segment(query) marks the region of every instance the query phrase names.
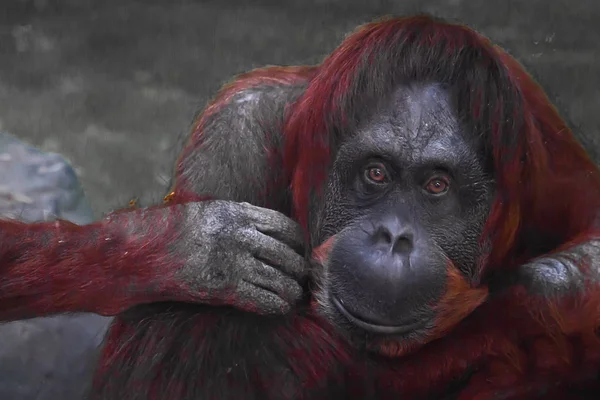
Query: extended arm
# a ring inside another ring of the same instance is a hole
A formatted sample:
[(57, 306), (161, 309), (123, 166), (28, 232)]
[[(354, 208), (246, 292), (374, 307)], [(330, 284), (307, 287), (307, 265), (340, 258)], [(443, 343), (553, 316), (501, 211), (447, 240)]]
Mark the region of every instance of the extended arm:
[[(150, 260), (152, 249), (135, 249), (136, 242), (144, 239), (130, 234), (120, 225), (109, 220), (82, 227), (63, 221), (29, 224), (8, 220), (0, 221), (0, 320), (21, 319), (61, 312), (80, 311), (92, 311), (109, 315), (117, 305), (123, 305), (125, 293), (115, 293), (112, 289), (120, 288), (122, 280), (130, 280), (136, 271), (130, 268), (124, 268), (124, 263), (147, 264), (156, 264), (158, 260)], [(99, 302), (99, 296), (104, 298)]]
[[(227, 304), (261, 313), (284, 312), (303, 294), (296, 280), (303, 279), (305, 262), (297, 252), (302, 252), (302, 236), (298, 227), (281, 213), (253, 206), (248, 203), (286, 211), (287, 187), (277, 172), (283, 114), (288, 103), (301, 93), (306, 77), (294, 69), (260, 70), (243, 76), (223, 90), (214, 103), (202, 114), (178, 164), (174, 201), (171, 205), (118, 212), (97, 223), (81, 226), (62, 221), (29, 225), (13, 221), (0, 221), (0, 320), (20, 319), (65, 312), (89, 311), (111, 316), (136, 304), (157, 301), (191, 301), (214, 304)], [(225, 200), (188, 203), (190, 192)]]
[[(64, 221), (30, 224), (7, 220), (0, 222), (0, 321), (23, 319), (68, 312), (93, 312), (105, 315), (115, 315), (137, 304), (164, 301), (193, 302), (218, 305), (231, 305), (261, 313), (283, 313), (303, 294), (295, 279), (302, 279), (305, 273), (303, 259), (292, 248), (302, 248), (302, 233), (293, 222), (275, 211), (262, 209), (245, 203), (206, 200), (206, 201), (117, 212), (94, 224), (80, 226)], [(281, 235), (290, 248), (268, 235)]]
[(142, 210), (136, 210), (114, 214), (99, 222), (84, 226), (79, 226), (65, 221), (47, 222), (31, 224), (8, 220), (0, 221), (0, 320), (24, 319), (57, 313), (87, 311), (108, 315), (115, 314), (136, 303), (158, 300), (161, 293), (173, 292), (173, 273), (181, 268), (185, 260), (168, 249), (170, 237), (185, 217), (179, 207), (168, 207)]

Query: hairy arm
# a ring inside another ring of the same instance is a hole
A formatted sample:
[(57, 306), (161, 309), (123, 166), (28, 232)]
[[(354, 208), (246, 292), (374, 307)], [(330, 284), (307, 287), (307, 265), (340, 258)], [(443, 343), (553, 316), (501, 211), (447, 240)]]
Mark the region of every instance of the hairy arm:
[(183, 219), (183, 213), (176, 207), (135, 210), (113, 214), (99, 222), (83, 226), (76, 225), (66, 221), (44, 222), (30, 224), (9, 220), (0, 220), (0, 320), (24, 319), (58, 313), (87, 311), (107, 315), (115, 314), (136, 303), (150, 301), (169, 291), (170, 275), (182, 265), (184, 260), (167, 249), (169, 242), (165, 239)]
[[(29, 224), (8, 220), (0, 221), (0, 320), (22, 319), (58, 313), (85, 311), (114, 315), (136, 304), (168, 300), (232, 305), (259, 313), (285, 312), (303, 293), (297, 281), (304, 277), (304, 260), (298, 253), (303, 245), (301, 232), (295, 223), (274, 209), (285, 213), (288, 207), (287, 185), (280, 174), (282, 130), (285, 107), (303, 91), (310, 70), (299, 68), (273, 68), (255, 71), (241, 77), (225, 88), (199, 118), (191, 137), (178, 162), (174, 201), (168, 206), (125, 210), (112, 214), (97, 223), (80, 226), (63, 221)], [(212, 200), (191, 203), (189, 193), (209, 195)]]

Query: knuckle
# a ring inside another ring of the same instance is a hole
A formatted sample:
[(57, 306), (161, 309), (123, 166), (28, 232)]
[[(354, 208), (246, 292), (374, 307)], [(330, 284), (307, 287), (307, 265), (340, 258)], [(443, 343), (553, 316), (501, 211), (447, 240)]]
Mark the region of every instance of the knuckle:
[(236, 204), (236, 208), (238, 212), (242, 213), (248, 217), (252, 217), (257, 218), (263, 217), (264, 219), (264, 209), (248, 202), (241, 202), (239, 203), (234, 203)]
[(569, 289), (572, 280), (567, 267), (561, 261), (551, 258), (542, 258), (530, 264), (526, 265), (521, 275), (522, 279), (532, 292), (539, 295), (550, 296), (556, 295)]
[(267, 208), (261, 208), (260, 211), (264, 219), (273, 225), (283, 225), (288, 218), (282, 213), (276, 210), (271, 209)]
[(254, 230), (247, 228), (239, 228), (234, 230), (227, 233), (222, 231), (220, 232), (222, 236), (226, 236), (232, 243), (232, 249), (229, 251), (238, 251), (243, 250), (245, 253), (249, 249), (253, 247), (253, 245), (257, 240), (256, 233)]

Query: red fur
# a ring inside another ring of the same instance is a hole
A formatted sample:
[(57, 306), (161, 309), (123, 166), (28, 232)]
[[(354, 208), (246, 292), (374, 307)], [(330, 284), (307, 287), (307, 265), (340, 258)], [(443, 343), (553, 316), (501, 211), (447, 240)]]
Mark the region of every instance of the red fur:
[(522, 108), (513, 110), (515, 116), (522, 114), (524, 123), (517, 135), (519, 139), (517, 151), (512, 154), (501, 146), (503, 131), (495, 132), (495, 154), (498, 184), (497, 188), (504, 197), (497, 200), (488, 223), (489, 230), (499, 232), (495, 240), (490, 262), (498, 268), (506, 259), (506, 255), (512, 255), (518, 260), (524, 258), (517, 254), (510, 254), (518, 247), (519, 231), (523, 226), (535, 227), (537, 231), (554, 235), (563, 243), (575, 244), (600, 235), (595, 223), (600, 205), (600, 172), (585, 150), (576, 139), (542, 89), (515, 59), (496, 46), (495, 53), (499, 63), (505, 67), (510, 79), (523, 97)]
[[(99, 222), (84, 226), (79, 226), (66, 221), (47, 222), (31, 224), (10, 220), (0, 220), (0, 262), (3, 280), (0, 293), (0, 321), (28, 318), (66, 312), (93, 312), (105, 315), (114, 315), (136, 304), (160, 300), (161, 292), (184, 293), (184, 288), (178, 286), (172, 275), (182, 264), (183, 260), (176, 259), (166, 248), (178, 237), (176, 228), (182, 216), (179, 208), (159, 206), (148, 209), (131, 208), (118, 211)], [(172, 204), (204, 199), (194, 194), (183, 193), (171, 200)], [(166, 224), (163, 212), (156, 213), (160, 208), (167, 213)], [(136, 220), (134, 228), (127, 220)]]
[[(318, 394), (331, 385), (343, 387), (347, 372), (339, 366), (351, 365), (353, 359), (349, 350), (334, 333), (332, 328), (318, 318), (304, 314), (288, 315), (283, 319), (259, 321), (253, 315), (236, 312), (228, 313), (216, 308), (187, 310), (181, 307), (172, 311), (159, 310), (157, 314), (145, 313), (149, 318), (147, 325), (138, 315), (131, 322), (125, 317), (120, 317), (109, 333), (101, 366), (96, 376), (97, 389), (91, 399), (117, 399), (114, 393), (134, 393), (144, 399), (152, 400), (204, 398), (218, 400), (244, 397), (232, 397), (231, 393), (246, 393), (254, 397), (257, 389), (270, 394), (265, 400), (288, 399), (287, 393), (295, 393), (294, 400), (330, 400)], [(142, 364), (140, 368), (131, 368), (131, 362)], [(317, 397), (302, 396), (312, 390)], [(124, 383), (128, 386), (125, 392), (121, 390)], [(231, 340), (222, 341), (224, 335)]]
[[(3, 279), (7, 279), (0, 293), (0, 315), (2, 320), (41, 316), (58, 312), (88, 311), (109, 314), (123, 310), (135, 289), (131, 288), (129, 293), (125, 290), (133, 279), (144, 285), (152, 279), (157, 270), (148, 269), (137, 271), (135, 265), (159, 265), (163, 262), (177, 264), (177, 260), (156, 259), (157, 254), (167, 254), (159, 251), (166, 242), (160, 237), (169, 230), (161, 227), (159, 235), (155, 236), (151, 233), (146, 237), (133, 236), (124, 231), (119, 223), (98, 223), (82, 227), (63, 221), (30, 225), (14, 221), (0, 221), (0, 261)], [(155, 247), (143, 248), (145, 243), (154, 243)], [(125, 213), (119, 213), (113, 216), (115, 220)]]
[[(459, 400), (507, 398), (513, 400), (536, 398), (532, 395), (537, 390), (548, 388), (554, 397), (542, 397), (546, 399), (577, 399), (566, 395), (562, 391), (565, 382), (573, 383), (574, 387), (597, 374), (600, 361), (600, 340), (595, 332), (600, 323), (600, 290), (593, 290), (591, 294), (595, 300), (574, 300), (550, 304), (543, 301), (536, 304), (519, 288), (514, 288), (510, 296), (485, 304), (444, 337), (425, 346), (416, 353), (404, 358), (379, 376), (383, 383), (393, 386), (390, 393), (410, 393), (416, 395), (427, 393), (433, 387), (441, 385), (460, 375), (470, 366), (478, 366), (480, 369), (461, 393)], [(494, 397), (503, 392), (508, 397)], [(596, 388), (600, 391), (600, 384), (595, 380)]]

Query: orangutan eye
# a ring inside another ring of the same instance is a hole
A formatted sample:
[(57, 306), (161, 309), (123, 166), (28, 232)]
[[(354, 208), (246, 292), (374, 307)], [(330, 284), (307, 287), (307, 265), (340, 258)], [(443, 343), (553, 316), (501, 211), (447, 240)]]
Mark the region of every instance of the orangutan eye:
[(388, 174), (384, 165), (380, 163), (373, 164), (369, 164), (365, 170), (365, 178), (368, 182), (376, 184), (382, 184), (386, 183), (389, 179)]
[(450, 181), (448, 177), (444, 176), (437, 176), (430, 179), (426, 184), (424, 188), (427, 193), (438, 196), (446, 193), (449, 189), (450, 185)]

